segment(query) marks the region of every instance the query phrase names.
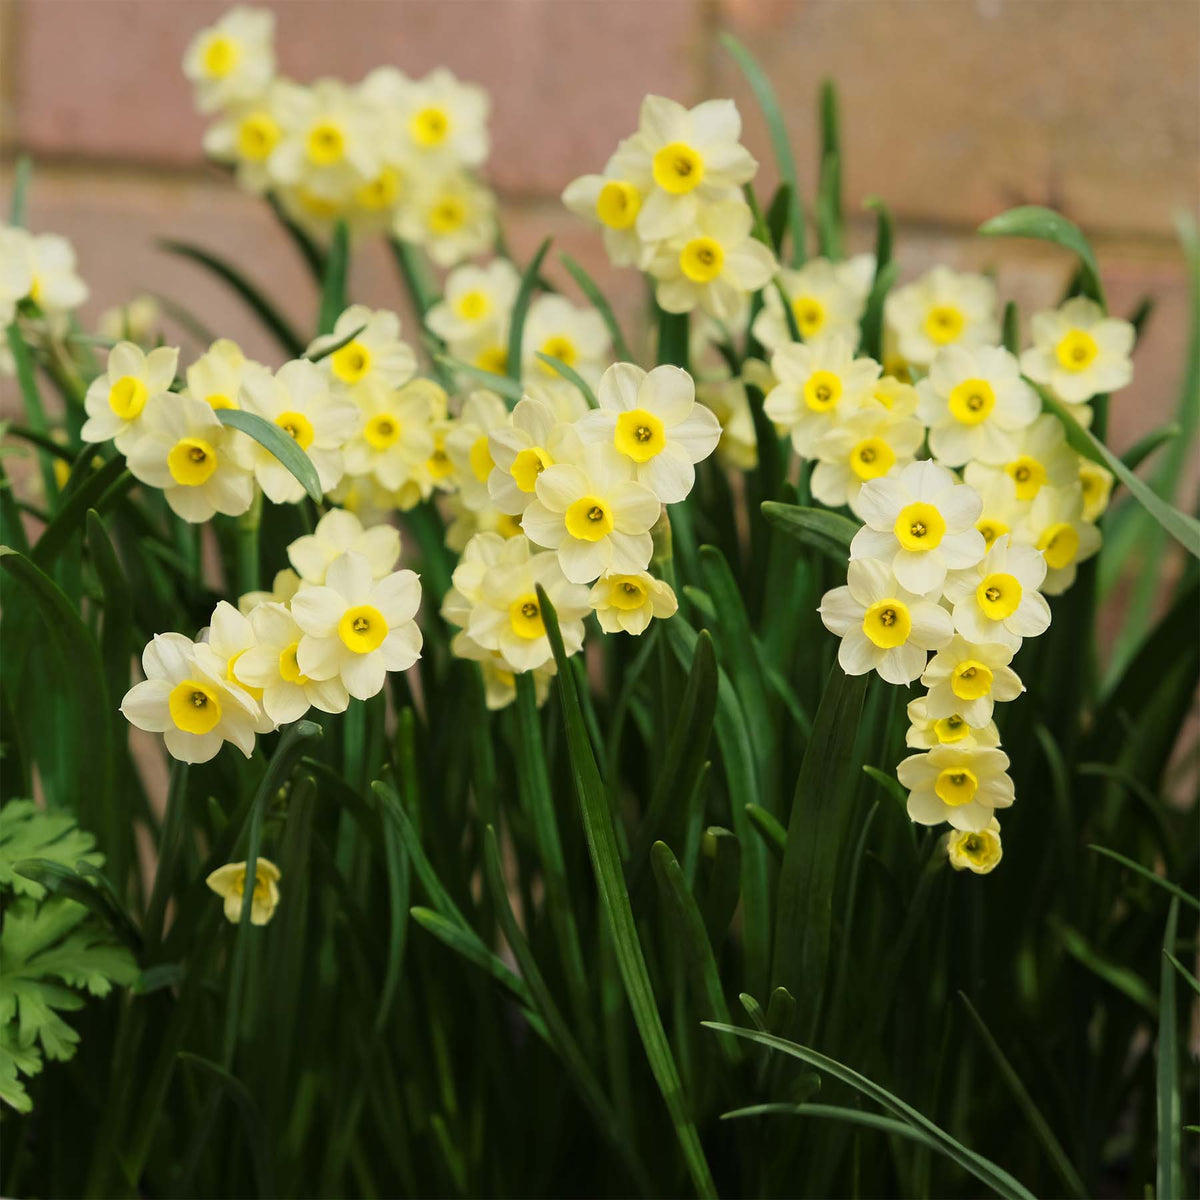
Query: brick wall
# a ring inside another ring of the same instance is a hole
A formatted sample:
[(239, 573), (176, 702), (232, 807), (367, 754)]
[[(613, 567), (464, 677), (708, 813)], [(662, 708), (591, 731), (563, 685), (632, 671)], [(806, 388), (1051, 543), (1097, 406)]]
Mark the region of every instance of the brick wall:
[[(855, 215), (869, 195), (884, 196), (899, 220), (899, 258), (910, 276), (935, 260), (997, 268), (1001, 289), (1028, 310), (1056, 299), (1067, 272), (1065, 255), (1030, 243), (987, 243), (971, 235), (979, 221), (1015, 203), (1052, 204), (1082, 224), (1095, 241), (1115, 311), (1127, 311), (1148, 291), (1160, 301), (1139, 354), (1137, 380), (1114, 404), (1113, 438), (1123, 446), (1166, 417), (1174, 406), (1186, 340), (1186, 283), (1172, 225), (1176, 212), (1196, 210), (1200, 194), (1200, 5), (1194, 0), (373, 0), (276, 0), (280, 70), (302, 81), (327, 73), (354, 80), (384, 61), (418, 74), (439, 63), (490, 88), (494, 99), (491, 181), (500, 189), (511, 244), (521, 258), (547, 233), (590, 268), (631, 313), (642, 288), (635, 276), (607, 268), (598, 239), (563, 211), (556, 197), (569, 178), (600, 167), (618, 138), (632, 130), (642, 93), (653, 90), (686, 102), (732, 94), (743, 108), (749, 145), (765, 164), (770, 158), (763, 126), (745, 84), (717, 38), (723, 29), (738, 34), (766, 66), (779, 92), (810, 197), (814, 183), (815, 91), (822, 76), (836, 79), (842, 96), (846, 204)], [(0, 108), (6, 187), (14, 152), (29, 151), (37, 162), (30, 221), (73, 238), (93, 292), (85, 318), (146, 288), (176, 296), (214, 328), (269, 358), (270, 351), (248, 315), (199, 269), (161, 253), (154, 240), (166, 235), (197, 241), (242, 263), (306, 327), (316, 311), (311, 284), (262, 205), (238, 192), (200, 153), (201, 123), (178, 65), (188, 39), (226, 6), (209, 0), (4, 0), (0, 6)], [(354, 298), (399, 308), (398, 287), (383, 249), (369, 246), (355, 263)], [(855, 219), (854, 247), (869, 248), (870, 222)]]

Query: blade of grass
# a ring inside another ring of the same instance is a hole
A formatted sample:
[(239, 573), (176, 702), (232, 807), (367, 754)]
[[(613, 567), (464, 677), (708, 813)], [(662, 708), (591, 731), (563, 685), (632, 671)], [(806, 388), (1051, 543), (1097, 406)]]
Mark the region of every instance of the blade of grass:
[(855, 522), (840, 514), (826, 510), (768, 501), (762, 504), (762, 512), (769, 523), (798, 540), (801, 544), (815, 548), (844, 569), (849, 553), (850, 543), (859, 528)]
[(1163, 958), (1160, 971), (1160, 987), (1158, 1021), (1156, 1092), (1158, 1145), (1155, 1195), (1163, 1198), (1187, 1194), (1183, 1172), (1181, 1126), (1183, 1121), (1180, 1091), (1175, 973), (1169, 960), (1175, 948), (1179, 903), (1176, 897), (1171, 901), (1163, 942)]
[(556, 357), (537, 352), (536, 356), (540, 361), (554, 369), (561, 377), (572, 384), (580, 391), (590, 408), (594, 409), (599, 407), (597, 399), (590, 385), (571, 367)]
[(634, 920), (621, 864), (613, 817), (584, 725), (574, 676), (564, 649), (556, 613), (540, 584), (537, 595), (558, 669), (557, 684), (577, 795), (600, 897), (600, 903), (613, 938), (620, 973), (650, 1066), (672, 1119), (688, 1170), (699, 1196), (717, 1195), (656, 1003)]
[(584, 269), (574, 258), (564, 252), (560, 252), (558, 258), (603, 320), (610, 334), (617, 361), (632, 362), (634, 358), (626, 341), (611, 306), (601, 290)]
[(514, 381), (521, 381), (525, 322), (537, 283), (542, 262), (553, 239), (548, 237), (543, 240), (522, 275), (511, 313), (506, 368), (508, 377)]
[(1163, 889), (1175, 897), (1200, 910), (1200, 901), (1193, 895), (1138, 863), (1117, 852), (1105, 847), (1089, 843), (1088, 848), (1117, 862)]
[(332, 333), (335, 323), (347, 306), (347, 275), (349, 263), (349, 234), (345, 221), (339, 220), (335, 226), (325, 262), (322, 283), (317, 332), (319, 336)]

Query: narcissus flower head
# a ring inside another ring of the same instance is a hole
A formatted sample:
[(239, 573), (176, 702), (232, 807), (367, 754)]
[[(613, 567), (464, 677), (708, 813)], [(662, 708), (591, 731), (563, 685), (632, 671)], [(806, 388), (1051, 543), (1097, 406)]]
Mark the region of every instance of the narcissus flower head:
[(411, 480), (424, 474), (426, 464), (434, 449), (432, 427), (433, 415), (430, 395), (423, 389), (415, 389), (409, 386), (395, 390), (379, 384), (357, 389), (354, 399), (360, 411), (360, 428), (343, 448), (346, 476), (369, 476), (382, 488), (395, 493)]
[(482, 509), (492, 505), (489, 487), (489, 480), (495, 467), (490, 440), (492, 433), (510, 428), (512, 416), (504, 402), (497, 394), (486, 389), (476, 389), (467, 396), (458, 420), (446, 436), (444, 447), (454, 471), (454, 478), (463, 501), (469, 508)]
[(848, 675), (861, 675), (875, 669), (885, 682), (908, 685), (924, 671), (928, 652), (949, 643), (953, 632), (949, 614), (938, 605), (901, 587), (889, 567), (874, 559), (854, 559), (848, 565), (848, 584), (825, 593), (818, 611), (826, 628), (842, 638), (837, 661)]
[(240, 408), (240, 396), (243, 380), (255, 374), (269, 376), (269, 369), (261, 364), (247, 359), (241, 348), (230, 339), (216, 339), (206, 352), (189, 365), (186, 371), (186, 386), (182, 393), (204, 401), (215, 410)]
[(812, 494), (822, 503), (835, 508), (847, 504), (861, 517), (856, 506), (863, 487), (866, 483), (901, 471), (913, 461), (924, 440), (926, 430), (917, 419), (878, 405), (870, 404), (824, 434), (815, 447), (816, 466), (811, 477)]
[(653, 549), (650, 531), (661, 511), (661, 503), (654, 491), (633, 479), (633, 464), (608, 444), (586, 445), (575, 463), (557, 463), (538, 474), (535, 500), (526, 507), (521, 524), (527, 536), (536, 544), (556, 550), (565, 578), (576, 584), (589, 584), (605, 571), (632, 573), (646, 569)]
[(425, 320), (429, 329), (444, 340), (454, 356), (469, 362), (474, 360), (473, 348), (485, 343), (506, 341), (510, 313), (521, 279), (511, 261), (499, 258), (484, 266), (466, 264), (451, 271), (446, 278), (442, 299), (429, 310)]
[(610, 260), (616, 266), (644, 267), (653, 249), (654, 243), (646, 241), (639, 232), (637, 220), (649, 189), (643, 170), (639, 168), (639, 155), (636, 137), (621, 142), (601, 174), (586, 175), (573, 180), (562, 193), (563, 203), (568, 209), (590, 223), (603, 229), (604, 244)]
[[(840, 335), (855, 343), (859, 336), (858, 325), (865, 307), (867, 292), (862, 286), (862, 273), (860, 269), (849, 270), (851, 263), (834, 263), (824, 258), (813, 258), (796, 270), (783, 269), (779, 273), (779, 279), (790, 306), (801, 341), (809, 342), (832, 335)], [(764, 306), (755, 319), (752, 332), (756, 340), (772, 353), (793, 340), (782, 297), (775, 287), (766, 287), (763, 292)], [(874, 272), (874, 256), (860, 256)], [(872, 277), (867, 274), (866, 282), (868, 289)]]
[(324, 354), (318, 365), (328, 375), (331, 386), (340, 393), (355, 397), (372, 388), (397, 389), (412, 379), (416, 369), (416, 359), (411, 347), (401, 339), (401, 321), (395, 313), (385, 310), (373, 310), (363, 305), (352, 305), (340, 314), (331, 333), (314, 339), (307, 351), (308, 355)]
[(1023, 520), (1014, 530), (1014, 541), (1033, 545), (1046, 559), (1047, 571), (1041, 590), (1048, 595), (1060, 595), (1074, 583), (1080, 563), (1099, 551), (1102, 539), (1097, 526), (1084, 518), (1084, 498), (1082, 486), (1076, 482), (1064, 487), (1045, 487), (1034, 499)]
[[(243, 908), (248, 862), (242, 861), (221, 866), (206, 877), (206, 885), (224, 900), (224, 915), (232, 923), (239, 924)], [(261, 927), (269, 922), (279, 904), (280, 896), (279, 883), (281, 876), (278, 866), (260, 855), (256, 860), (254, 887), (252, 891), (250, 922)]]
[(678, 609), (676, 595), (668, 584), (643, 571), (634, 573), (605, 573), (592, 587), (589, 600), (602, 628), (609, 633), (623, 632), (638, 635), (644, 632), (653, 618), (664, 619), (673, 615)]
[(1063, 487), (1076, 481), (1078, 456), (1067, 444), (1062, 423), (1052, 414), (1044, 413), (1012, 436), (1012, 457), (1000, 463), (986, 463), (975, 459), (968, 463), (964, 472), (966, 482), (982, 491), (985, 484), (998, 473), (1006, 474), (1013, 482), (1016, 498), (1021, 501), (1032, 501), (1045, 486)]
[(980, 728), (990, 724), (995, 701), (1012, 701), (1025, 690), (1018, 676), (1009, 666), (1013, 653), (1012, 649), (999, 643), (975, 644), (957, 635), (933, 656), (921, 677), (921, 681), (929, 690), (926, 699), (926, 715), (934, 721), (959, 717), (972, 727)]
[(1032, 546), (1015, 544), (1010, 533), (997, 538), (990, 550), (976, 565), (947, 574), (943, 594), (951, 604), (955, 630), (970, 641), (977, 643), (999, 642), (1015, 652), (1025, 637), (1038, 636), (1049, 626), (1051, 617), (1049, 606), (1039, 590), (1046, 576), (1047, 564), (1041, 553)]
[[(360, 413), (353, 401), (332, 393), (327, 375), (314, 363), (302, 358), (284, 364), (273, 376), (266, 371), (248, 373), (243, 379), (240, 406), (281, 428), (304, 451), (316, 469), (322, 491), (327, 493), (337, 486), (344, 473), (343, 445), (358, 431)], [(250, 453), (256, 480), (269, 500), (277, 504), (295, 503), (304, 497), (304, 486), (273, 453), (255, 441)]]
[(401, 570), (376, 580), (367, 557), (349, 551), (330, 563), (323, 586), (303, 586), (291, 601), (291, 614), (304, 634), (296, 650), (296, 667), (301, 674), (315, 681), (339, 678), (351, 696), (365, 701), (381, 691), (388, 671), (408, 670), (419, 657), (423, 639), (414, 619), (422, 597), (417, 575), (409, 570)]
[(233, 743), (248, 758), (253, 750), (259, 711), (257, 703), (242, 687), (225, 678), (225, 666), (204, 643), (195, 643), (180, 633), (157, 634), (144, 649), (141, 661), (145, 680), (131, 687), (121, 702), (121, 713), (138, 729), (163, 734), (167, 750), (175, 759), (190, 763), (207, 762), (216, 755), (225, 741)]
[(994, 816), (985, 828), (979, 831), (956, 831), (946, 835), (945, 843), (948, 860), (955, 871), (968, 870), (975, 874), (985, 875), (991, 872), (1002, 859), (1002, 848), (999, 822)]
[(919, 824), (932, 826), (947, 821), (954, 829), (977, 833), (987, 828), (996, 809), (1010, 806), (1014, 799), (1013, 783), (1007, 772), (1009, 758), (1001, 749), (976, 746), (941, 745), (929, 751), (906, 758), (898, 766), (897, 775), (902, 785), (909, 789), (907, 808), (910, 819)]
[(540, 295), (531, 303), (524, 330), (522, 355), (524, 376), (532, 380), (552, 380), (560, 378), (556, 368), (536, 357), (538, 353), (557, 359), (572, 369), (590, 384), (595, 386), (603, 369), (611, 360), (611, 339), (603, 320), (593, 309), (576, 306), (564, 297), (557, 295)]
[(739, 198), (708, 203), (699, 209), (694, 220), (673, 237), (660, 244), (647, 267), (657, 281), (656, 300), (665, 311), (676, 313), (689, 312), (698, 307), (718, 320), (732, 321), (745, 310), (750, 294), (762, 288), (773, 275), (777, 265), (770, 249), (752, 236), (753, 217), (748, 205)]
[(145, 484), (162, 489), (170, 508), (185, 521), (196, 523), (207, 521), (217, 512), (234, 517), (248, 511), (254, 494), (254, 478), (249, 469), (249, 438), (221, 424), (212, 406), (191, 396), (167, 394), (145, 405), (134, 444), (125, 452), (130, 473)]
[(984, 555), (984, 539), (975, 527), (983, 503), (975, 489), (959, 483), (954, 473), (928, 460), (910, 463), (899, 473), (866, 481), (856, 497), (856, 509), (866, 522), (851, 542), (851, 559), (877, 559), (889, 566), (902, 586), (919, 595), (938, 591), (942, 586), (948, 570), (970, 567)]
[(927, 369), (939, 352), (948, 346), (973, 347), (986, 346), (998, 341), (1000, 331), (997, 313), (996, 285), (984, 275), (956, 272), (944, 266), (936, 266), (918, 280), (891, 292), (885, 304), (885, 323), (894, 340), (897, 355), (908, 364)]
[(1032, 424), (1040, 412), (1041, 402), (1032, 388), (1021, 378), (1019, 363), (1005, 348), (988, 346), (971, 349), (953, 345), (936, 354), (927, 377), (917, 385), (920, 398), (917, 413), (929, 428), (929, 445), (935, 457), (949, 467), (959, 467), (974, 459), (993, 465), (1003, 465), (1019, 458), (1019, 432)]
[(496, 226), (494, 193), (465, 172), (453, 172), (446, 175), (415, 178), (410, 202), (398, 207), (394, 230), (402, 238), (422, 246), (439, 266), (450, 267), (488, 249), (494, 241)]
[(112, 440), (119, 451), (128, 454), (143, 432), (147, 407), (151, 402), (166, 398), (177, 368), (179, 352), (176, 348), (160, 347), (147, 353), (132, 342), (122, 341), (110, 351), (105, 371), (92, 381), (85, 396), (85, 408), (88, 417), (80, 433), (84, 441), (96, 443)]
[(270, 156), (284, 135), (283, 116), (280, 110), (280, 99), (292, 85), (280, 82), (271, 84), (264, 90), (225, 108), (205, 133), (203, 141), (205, 152), (216, 161), (234, 165), (238, 182), (244, 188), (257, 195), (269, 191), (274, 183), (269, 167)]
[(214, 609), (207, 629), (201, 631), (200, 640), (210, 648), (223, 672), (223, 681), (241, 688), (255, 703), (257, 719), (255, 733), (271, 732), (278, 723), (261, 709), (262, 691), (255, 683), (240, 674), (245, 653), (256, 644), (256, 637), (249, 619), (234, 606), (221, 600)]
[(1095, 522), (1107, 510), (1114, 480), (1112, 473), (1103, 466), (1081, 456), (1078, 460), (1078, 480), (1082, 490), (1083, 502), (1083, 517), (1085, 521)]
[(650, 488), (664, 504), (680, 502), (690, 493), (695, 479), (695, 464), (711, 455), (721, 437), (721, 425), (709, 408), (696, 403), (693, 378), (681, 368), (665, 365), (647, 372), (632, 363), (619, 363), (609, 367), (601, 379), (597, 393), (599, 408), (586, 413), (576, 425), (584, 443), (607, 445), (631, 464), (634, 479)]
[(1131, 322), (1106, 316), (1099, 304), (1083, 295), (1068, 299), (1058, 310), (1035, 313), (1032, 319), (1033, 346), (1021, 355), (1021, 368), (1029, 378), (1049, 388), (1058, 399), (1068, 404), (1081, 404), (1097, 395), (1111, 393), (1129, 385), (1133, 372), (1131, 356), (1136, 334)]
[(493, 465), (487, 481), (491, 502), (502, 512), (519, 517), (536, 497), (536, 482), (542, 471), (558, 462), (575, 460), (581, 452), (579, 435), (574, 425), (563, 422), (548, 403), (526, 395), (513, 409), (510, 424), (496, 427), (488, 434), (488, 445)]
[(392, 573), (400, 556), (401, 548), (400, 534), (393, 526), (380, 523), (365, 529), (362, 522), (353, 512), (335, 508), (326, 513), (317, 524), (312, 534), (302, 536), (291, 543), (286, 553), (301, 581), (313, 585), (324, 584), (327, 571), (333, 561), (345, 552), (354, 552), (366, 558), (374, 579), (379, 580)]
[(275, 61), (273, 41), (275, 15), (268, 10), (237, 6), (224, 13), (214, 25), (198, 32), (187, 46), (183, 62), (184, 75), (195, 85), (197, 106), (206, 113), (257, 97), (266, 90), (274, 73)]
[(791, 343), (784, 346), (772, 356), (771, 369), (778, 382), (766, 397), (764, 404), (766, 416), (789, 432), (796, 452), (803, 457), (814, 457), (820, 438), (869, 401), (880, 374), (879, 364), (868, 358), (855, 356), (852, 341), (834, 334), (811, 345)]
[(947, 716), (936, 718), (930, 716), (926, 696), (916, 698), (909, 703), (906, 710), (910, 724), (906, 734), (906, 745), (915, 749), (929, 749), (941, 745), (977, 745), (987, 747), (997, 747), (1000, 743), (999, 732), (993, 720), (980, 727), (974, 727), (957, 711)]

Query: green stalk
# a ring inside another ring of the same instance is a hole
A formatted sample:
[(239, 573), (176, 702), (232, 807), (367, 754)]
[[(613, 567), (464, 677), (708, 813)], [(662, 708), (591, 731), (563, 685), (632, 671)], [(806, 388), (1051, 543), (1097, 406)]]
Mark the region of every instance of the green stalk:
[(143, 930), (147, 961), (152, 961), (153, 952), (161, 945), (166, 906), (170, 893), (186, 824), (186, 799), (189, 764), (175, 760), (172, 764), (162, 835), (158, 848), (158, 862)]
[(249, 509), (236, 520), (236, 569), (238, 594), (242, 595), (259, 589), (259, 541), (262, 507), (262, 491), (256, 486), (253, 500)]

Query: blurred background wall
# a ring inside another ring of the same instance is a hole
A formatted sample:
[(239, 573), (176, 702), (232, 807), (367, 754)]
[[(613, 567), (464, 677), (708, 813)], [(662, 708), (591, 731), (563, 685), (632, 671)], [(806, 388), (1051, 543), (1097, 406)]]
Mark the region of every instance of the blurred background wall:
[[(598, 237), (563, 211), (557, 195), (573, 176), (601, 169), (618, 138), (634, 130), (641, 96), (651, 90), (690, 104), (711, 96), (734, 96), (746, 119), (746, 140), (773, 179), (765, 131), (747, 87), (718, 38), (723, 29), (736, 33), (761, 60), (778, 89), (810, 199), (815, 183), (816, 89), (825, 75), (836, 79), (842, 99), (846, 205), (852, 215), (874, 194), (886, 198), (898, 220), (899, 256), (908, 279), (936, 260), (997, 269), (1002, 295), (1018, 300), (1024, 313), (1056, 302), (1069, 270), (1066, 255), (1031, 243), (988, 242), (972, 235), (980, 221), (1019, 202), (1054, 205), (1082, 225), (1097, 245), (1113, 309), (1127, 314), (1147, 292), (1159, 301), (1137, 356), (1137, 380), (1113, 405), (1113, 441), (1125, 446), (1173, 410), (1185, 352), (1186, 284), (1173, 222), (1200, 201), (1200, 2), (1192, 0), (275, 0), (279, 70), (305, 81), (326, 73), (355, 81), (375, 65), (391, 62), (418, 76), (439, 63), (492, 91), (494, 141), (488, 176), (499, 190), (511, 245), (520, 260), (549, 232), (632, 310), (643, 293), (633, 273), (608, 269)], [(179, 64), (189, 38), (228, 6), (212, 0), (4, 0), (0, 9), (0, 92), (5, 180), (19, 151), (36, 159), (30, 218), (36, 230), (61, 232), (73, 239), (92, 292), (84, 320), (146, 288), (177, 297), (217, 330), (271, 361), (275, 355), (249, 315), (201, 271), (156, 249), (157, 237), (195, 240), (237, 261), (307, 327), (316, 313), (312, 285), (264, 205), (240, 192), (201, 155), (202, 129)], [(352, 296), (369, 303), (402, 307), (389, 255), (374, 243), (356, 259)], [(870, 249), (873, 225), (857, 217), (851, 246)]]

